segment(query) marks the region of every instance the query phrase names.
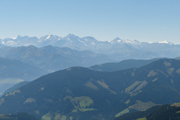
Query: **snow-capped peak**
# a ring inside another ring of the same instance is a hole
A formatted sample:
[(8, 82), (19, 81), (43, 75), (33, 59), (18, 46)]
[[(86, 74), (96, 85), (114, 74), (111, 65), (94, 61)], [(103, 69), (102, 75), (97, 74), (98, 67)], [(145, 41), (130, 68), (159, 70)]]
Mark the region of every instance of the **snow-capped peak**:
[(17, 40), (17, 36), (13, 38), (11, 38), (15, 40), (16, 38)]
[(117, 38), (116, 38), (111, 41), (108, 41), (112, 43), (117, 43), (118, 41), (118, 43), (122, 41), (118, 36)]
[(121, 39), (118, 37), (116, 38), (110, 42), (114, 44), (116, 43), (120, 43), (133, 44), (139, 44), (140, 42), (136, 40), (131, 40), (127, 39), (125, 40)]
[(113, 41), (117, 41), (122, 40), (118, 37), (112, 40)]
[(45, 40), (49, 39), (50, 38), (52, 34), (50, 32)]

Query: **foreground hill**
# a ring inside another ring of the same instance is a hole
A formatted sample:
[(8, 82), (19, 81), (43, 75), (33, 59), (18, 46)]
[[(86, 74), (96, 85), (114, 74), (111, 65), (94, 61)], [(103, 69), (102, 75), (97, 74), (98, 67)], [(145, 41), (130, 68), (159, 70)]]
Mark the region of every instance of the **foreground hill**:
[(35, 67), (31, 65), (21, 62), (21, 61), (9, 59), (0, 57), (0, 94), (2, 94), (2, 92), (3, 92), (8, 88), (20, 82), (24, 81), (28, 81), (33, 80), (43, 75), (47, 74), (47, 72), (37, 67)]
[(84, 67), (90, 66), (95, 64), (99, 64), (107, 62), (111, 61), (113, 61), (106, 56), (101, 54), (96, 54), (90, 51), (81, 51), (73, 50), (69, 48), (63, 48), (50, 46), (46, 46), (41, 48), (38, 48), (34, 46), (30, 46), (24, 47), (25, 46), (21, 47), (5, 47), (0, 49), (0, 56), (8, 58), (15, 59), (34, 66), (38, 67), (47, 71), (50, 72), (62, 69), (68, 68), (74, 66), (86, 66)]
[(168, 103), (171, 104), (176, 103), (180, 101), (180, 89), (179, 87), (180, 83), (179, 79), (180, 75), (180, 61), (171, 59), (161, 59), (140, 68), (135, 69), (131, 69), (113, 72), (101, 72), (93, 71), (89, 69), (80, 67), (75, 67), (55, 72), (44, 76), (16, 90), (1, 97), (0, 102), (0, 113), (7, 113), (26, 112), (46, 120), (56, 119), (67, 120), (97, 120), (95, 119), (102, 120), (111, 120), (124, 114), (135, 111), (143, 111), (149, 108), (158, 104), (164, 104)]
[(91, 69), (97, 71), (105, 71), (109, 72), (121, 70), (133, 68), (138, 68), (148, 64), (158, 59), (144, 60), (137, 60), (131, 59), (129, 60), (124, 60), (120, 62), (116, 63), (115, 62), (113, 63), (106, 63), (98, 65), (96, 65), (89, 67)]
[(161, 105), (155, 106), (145, 111), (134, 112), (132, 113), (126, 114), (122, 116), (115, 119), (116, 120), (179, 120), (180, 118), (180, 109), (179, 102), (178, 104), (170, 105), (166, 104), (168, 105)]

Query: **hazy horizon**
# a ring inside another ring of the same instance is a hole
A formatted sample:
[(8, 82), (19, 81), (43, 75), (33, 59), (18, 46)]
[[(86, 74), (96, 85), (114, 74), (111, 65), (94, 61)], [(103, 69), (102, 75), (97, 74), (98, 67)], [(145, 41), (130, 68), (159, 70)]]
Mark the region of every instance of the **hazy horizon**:
[[(110, 42), (114, 40), (115, 39), (119, 38), (121, 40), (128, 40), (133, 41), (146, 42), (151, 44), (152, 43), (165, 43), (178, 44), (176, 45), (180, 44), (180, 43), (175, 43), (168, 41), (164, 40), (166, 41), (152, 41), (154, 42), (150, 41), (141, 41), (134, 39), (136, 40), (127, 39), (123, 39), (119, 37), (113, 37), (115, 38), (111, 40), (107, 40), (107, 42)], [(23, 37), (27, 36), (30, 37), (37, 37), (39, 39), (40, 38), (49, 35), (47, 36), (51, 35), (56, 36), (63, 38), (73, 33), (70, 33), (64, 36), (60, 36), (50, 33), (42, 36), (33, 36), (23, 35), (25, 36), (17, 35), (17, 36), (10, 39), (17, 39), (18, 36)], [(92, 36), (83, 36), (81, 37), (77, 35), (74, 34), (72, 34), (81, 38), (86, 37), (92, 37), (96, 39), (97, 41), (101, 41)], [(6, 39), (11, 37), (6, 37), (8, 38), (3, 38)]]
[(153, 0), (149, 1), (133, 0), (111, 0), (113, 1), (103, 0), (93, 1), (79, 0), (75, 1), (71, 0), (64, 1), (58, 0), (41, 0), (37, 1), (33, 0), (29, 1), (19, 0), (14, 1), (6, 0), (0, 0), (0, 11), (1, 17), (0, 21), (1, 23), (0, 38), (3, 39), (8, 37), (13, 38), (18, 35), (25, 36), (35, 36), (39, 37), (45, 35), (46, 35), (50, 32), (55, 35), (62, 36), (62, 37), (67, 35), (70, 33), (74, 34), (80, 37), (88, 36), (92, 36), (101, 41), (107, 41), (112, 40), (117, 37), (122, 39), (137, 40), (141, 42), (155, 42), (166, 41), (178, 44), (180, 43), (180, 33), (179, 35), (180, 27), (180, 1), (178, 0), (168, 1), (170, 0)]

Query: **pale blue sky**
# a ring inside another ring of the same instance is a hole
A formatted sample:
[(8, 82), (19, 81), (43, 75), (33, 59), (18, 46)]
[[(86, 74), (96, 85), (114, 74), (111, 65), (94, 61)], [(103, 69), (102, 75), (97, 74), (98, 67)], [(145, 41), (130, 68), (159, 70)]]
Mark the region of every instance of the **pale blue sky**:
[(123, 39), (138, 40), (144, 42), (167, 41), (180, 44), (180, 0), (0, 0), (0, 39), (8, 37), (15, 37), (18, 35), (24, 36), (26, 35), (31, 36), (35, 36), (39, 37), (48, 34), (50, 31), (53, 35), (57, 35), (63, 37), (70, 33), (74, 34), (80, 37), (88, 36), (92, 36), (99, 40), (104, 41), (108, 41), (113, 39), (119, 37)]

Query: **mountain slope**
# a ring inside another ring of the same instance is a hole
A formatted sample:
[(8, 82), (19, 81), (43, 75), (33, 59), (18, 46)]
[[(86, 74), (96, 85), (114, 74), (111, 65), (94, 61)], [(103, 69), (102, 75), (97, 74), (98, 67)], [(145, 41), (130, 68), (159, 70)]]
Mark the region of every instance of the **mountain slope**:
[(9, 88), (5, 90), (1, 96), (2, 96), (11, 92), (16, 91), (14, 90), (18, 89), (23, 86), (29, 83), (31, 81), (24, 81), (19, 83), (18, 83)]
[(134, 112), (132, 113), (126, 114), (122, 116), (115, 119), (116, 120), (179, 120), (180, 118), (180, 113), (179, 115), (180, 109), (179, 104), (178, 106), (170, 105), (166, 104), (168, 105), (163, 105), (155, 106), (145, 111)]
[(133, 60), (124, 60), (120, 62), (116, 63), (106, 63), (98, 65), (96, 65), (89, 67), (91, 69), (97, 71), (105, 71), (109, 72), (121, 70), (133, 68), (138, 68), (148, 64), (158, 59), (144, 60), (135, 60), (131, 59)]
[(26, 112), (41, 118), (46, 119), (44, 118), (52, 119), (56, 117), (60, 119), (73, 120), (79, 119), (80, 120), (90, 120), (94, 119), (103, 120), (101, 119), (107, 120), (114, 119), (115, 115), (117, 118), (125, 113), (136, 111), (143, 111), (149, 108), (158, 104), (164, 104), (168, 103), (171, 104), (179, 102), (180, 98), (180, 90), (179, 86), (180, 84), (179, 80), (180, 74), (180, 61), (171, 59), (161, 59), (140, 68), (111, 72), (101, 72), (93, 71), (87, 68), (75, 67), (55, 72), (44, 76), (16, 90), (1, 97), (0, 102), (0, 113), (7, 113)]
[(18, 113), (14, 114), (0, 114), (0, 120), (41, 120), (39, 119), (38, 119), (35, 117), (26, 113)]

